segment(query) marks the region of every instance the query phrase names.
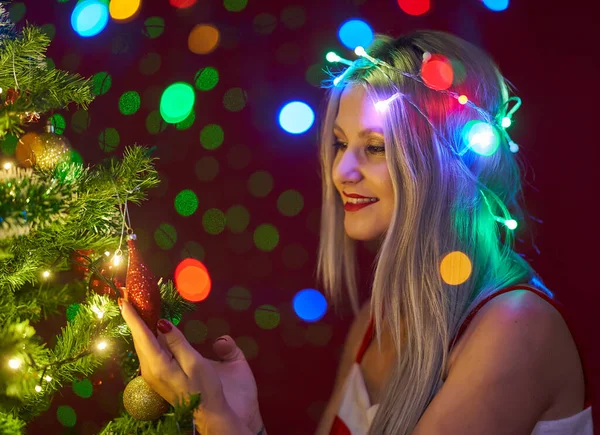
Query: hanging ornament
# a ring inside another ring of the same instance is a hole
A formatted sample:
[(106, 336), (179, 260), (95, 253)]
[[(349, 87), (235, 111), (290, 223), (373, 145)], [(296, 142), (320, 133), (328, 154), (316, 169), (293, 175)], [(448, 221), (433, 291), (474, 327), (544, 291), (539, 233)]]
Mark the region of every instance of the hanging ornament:
[[(143, 262), (135, 242), (136, 238), (135, 234), (130, 234), (128, 238), (129, 258), (126, 280), (126, 288), (125, 297), (135, 308), (150, 330), (157, 336), (157, 321), (159, 320), (161, 307), (160, 292), (157, 280), (150, 270)], [(150, 387), (142, 377), (138, 376), (128, 383), (123, 396), (124, 407), (135, 420), (155, 420), (164, 414), (170, 405)]]
[(146, 421), (155, 420), (163, 415), (169, 409), (169, 404), (147, 384), (143, 377), (139, 376), (129, 382), (124, 391), (123, 396), (123, 402), (126, 410), (135, 420)]
[(26, 167), (37, 166), (43, 169), (53, 169), (60, 163), (68, 161), (70, 157), (70, 143), (64, 136), (55, 134), (51, 120), (47, 121), (45, 132), (39, 135), (33, 132), (27, 133), (20, 138), (17, 144), (16, 153), (17, 160), (21, 166)]
[(134, 233), (128, 236), (129, 258), (126, 279), (126, 293), (125, 297), (136, 309), (138, 313), (155, 336), (157, 335), (157, 323), (160, 317), (161, 305), (160, 292), (157, 280), (148, 267), (143, 262), (136, 245), (136, 237)]
[(25, 112), (23, 116), (22, 117), (22, 121), (25, 123), (33, 123), (38, 122), (40, 118), (40, 114), (37, 112)]

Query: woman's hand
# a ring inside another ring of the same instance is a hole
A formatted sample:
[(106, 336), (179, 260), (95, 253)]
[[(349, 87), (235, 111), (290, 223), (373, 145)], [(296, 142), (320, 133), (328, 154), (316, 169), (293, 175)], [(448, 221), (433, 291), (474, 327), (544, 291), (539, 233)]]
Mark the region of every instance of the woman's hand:
[(263, 427), (258, 404), (256, 383), (246, 359), (231, 337), (225, 336), (218, 339), (213, 347), (221, 361), (215, 361), (204, 358), (190, 345), (181, 332), (169, 322), (161, 319), (158, 323), (158, 337), (154, 336), (132, 306), (123, 298), (119, 302), (123, 317), (131, 331), (142, 374), (147, 383), (170, 404), (174, 405), (178, 398), (185, 398), (189, 394), (201, 393), (201, 403), (195, 413), (196, 424), (201, 433), (246, 434), (256, 435)]

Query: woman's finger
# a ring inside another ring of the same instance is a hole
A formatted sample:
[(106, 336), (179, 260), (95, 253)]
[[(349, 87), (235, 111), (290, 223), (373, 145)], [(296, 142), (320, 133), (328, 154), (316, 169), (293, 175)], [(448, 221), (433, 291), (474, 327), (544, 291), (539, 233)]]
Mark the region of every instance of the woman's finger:
[(196, 366), (204, 361), (204, 359), (189, 343), (181, 331), (166, 320), (162, 319), (158, 321), (159, 336), (160, 334), (164, 338), (167, 348), (172, 354), (182, 369), (188, 376), (192, 375)]
[(131, 331), (137, 353), (145, 355), (155, 355), (161, 352), (161, 348), (156, 338), (141, 318), (140, 318), (135, 309), (129, 302), (122, 298), (120, 305), (123, 318), (129, 327)]

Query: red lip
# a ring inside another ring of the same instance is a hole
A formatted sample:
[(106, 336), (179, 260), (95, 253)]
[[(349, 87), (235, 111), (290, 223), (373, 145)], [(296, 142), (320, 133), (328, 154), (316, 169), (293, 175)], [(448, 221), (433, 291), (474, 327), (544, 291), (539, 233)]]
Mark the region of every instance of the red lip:
[(370, 198), (372, 197), (368, 197), (353, 193), (350, 193), (342, 192), (344, 196), (351, 198)]
[(344, 205), (344, 210), (350, 212), (357, 211), (364, 208), (376, 203), (378, 201), (372, 202), (354, 204), (347, 201)]

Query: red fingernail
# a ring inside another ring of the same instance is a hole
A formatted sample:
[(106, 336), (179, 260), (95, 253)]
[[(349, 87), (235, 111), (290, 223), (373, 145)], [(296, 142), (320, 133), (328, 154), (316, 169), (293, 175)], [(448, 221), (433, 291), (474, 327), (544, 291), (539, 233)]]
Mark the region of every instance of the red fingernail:
[(167, 333), (171, 331), (172, 327), (171, 323), (164, 319), (160, 319), (157, 323), (157, 326), (161, 333)]
[(121, 311), (123, 309), (123, 305), (122, 298), (118, 298), (118, 304)]

